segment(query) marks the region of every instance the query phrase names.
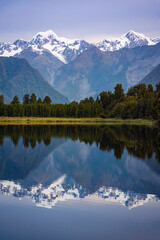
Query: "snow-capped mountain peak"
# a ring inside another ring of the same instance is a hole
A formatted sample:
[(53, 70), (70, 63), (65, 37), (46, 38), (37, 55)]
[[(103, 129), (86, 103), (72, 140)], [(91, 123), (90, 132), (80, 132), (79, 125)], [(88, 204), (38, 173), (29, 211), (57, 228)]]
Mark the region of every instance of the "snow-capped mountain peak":
[[(80, 54), (94, 44), (87, 43), (87, 42), (83, 40), (75, 39), (71, 39), (60, 37), (54, 32), (51, 30), (44, 32), (39, 32), (33, 37), (31, 41), (27, 41), (20, 39), (16, 40), (13, 44), (7, 43), (0, 43), (0, 56), (18, 56), (23, 50), (28, 48), (33, 49), (34, 53), (36, 50), (38, 54), (42, 54), (46, 51), (53, 55), (64, 63), (68, 63), (72, 61)], [(100, 50), (103, 51), (113, 51), (118, 50), (122, 48), (131, 48), (139, 46), (148, 45), (154, 45), (159, 42), (160, 42), (160, 38), (151, 39), (140, 33), (130, 30), (130, 31), (118, 38), (109, 40), (110, 39), (106, 39), (94, 45)]]
[(29, 43), (29, 45), (36, 46), (34, 45), (38, 46), (38, 49), (42, 49), (42, 50), (46, 51), (46, 50), (52, 54), (60, 60), (65, 63), (71, 62), (73, 60), (82, 52), (88, 48), (91, 45), (83, 40), (74, 39), (70, 39), (62, 37), (57, 36), (52, 30), (49, 30), (45, 32), (41, 32), (37, 33)]
[(160, 42), (160, 39), (152, 39), (148, 37), (143, 34), (136, 32), (132, 30), (130, 30), (130, 31), (121, 36), (122, 37), (111, 39), (112, 40), (107, 39), (103, 40), (103, 41), (96, 44), (97, 47), (102, 51), (113, 51), (118, 50), (122, 48), (133, 48), (138, 46), (149, 45), (154, 45), (159, 42)]
[(141, 45), (154, 45), (154, 42), (152, 41), (153, 40), (143, 34), (135, 32), (136, 31), (130, 30), (129, 32), (122, 36), (125, 38), (127, 38), (130, 42), (135, 43), (140, 46)]
[(45, 32), (40, 32), (35, 35), (32, 39), (32, 40), (27, 42), (27, 41), (20, 39), (16, 40), (13, 44), (7, 43), (0, 43), (0, 55), (3, 56), (17, 56), (25, 49), (31, 49), (35, 52), (36, 50), (38, 54), (42, 54), (46, 51), (50, 53), (60, 60), (65, 63), (68, 63), (75, 59), (78, 55), (88, 48), (91, 44), (88, 43), (83, 40), (75, 39), (70, 39), (62, 37), (59, 37), (56, 33), (51, 30), (49, 30)]
[(45, 43), (50, 42), (54, 39), (56, 39), (57, 41), (58, 37), (52, 30), (49, 30), (45, 32), (40, 32), (36, 34), (30, 42), (30, 44), (47, 44)]
[(71, 200), (78, 200), (84, 198), (90, 199), (93, 197), (98, 197), (97, 200), (103, 200), (110, 203), (117, 203), (127, 207), (129, 209), (131, 209), (142, 205), (148, 202), (155, 202), (160, 201), (158, 196), (151, 194), (136, 193), (131, 191), (124, 192), (116, 188), (112, 188), (100, 187), (95, 193), (89, 194), (87, 190), (80, 185), (76, 183), (73, 179), (67, 180), (67, 175), (63, 175), (57, 179), (47, 186), (43, 186), (43, 184), (35, 185), (28, 189), (23, 187), (20, 183), (11, 181), (4, 180), (0, 181), (0, 195), (12, 195), (17, 198), (21, 199), (26, 196), (36, 203), (36, 206), (41, 207), (47, 208), (49, 209), (55, 206), (58, 202), (62, 201)]
[(122, 35), (130, 40), (134, 40), (138, 38), (142, 38), (145, 39), (146, 38), (144, 34), (139, 33), (132, 30), (130, 30), (130, 32), (129, 30), (126, 34)]
[(17, 48), (20, 47), (24, 49), (28, 44), (27, 41), (26, 41), (22, 39), (19, 39), (17, 40), (12, 44), (15, 45)]

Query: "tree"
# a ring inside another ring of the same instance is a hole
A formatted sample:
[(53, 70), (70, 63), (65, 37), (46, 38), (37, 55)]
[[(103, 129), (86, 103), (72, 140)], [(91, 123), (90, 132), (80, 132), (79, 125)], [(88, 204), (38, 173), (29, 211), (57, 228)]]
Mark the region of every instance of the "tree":
[(144, 96), (146, 92), (146, 84), (144, 83), (142, 84), (140, 84), (134, 87), (135, 94), (138, 98), (143, 97), (144, 97)]
[(92, 96), (90, 98), (89, 96), (89, 101), (92, 105), (94, 102), (94, 100)]
[(37, 102), (40, 104), (42, 103), (42, 99), (40, 97)]
[(150, 83), (147, 88), (147, 91), (153, 93), (153, 87)]
[(4, 99), (3, 95), (0, 95), (0, 105), (3, 105), (4, 103)]
[(103, 92), (105, 91), (102, 92), (98, 95), (100, 96), (100, 100), (102, 103), (104, 110), (107, 106), (109, 101), (108, 102), (109, 98), (108, 100), (108, 96), (107, 92)]
[(13, 99), (11, 103), (12, 104), (19, 104), (20, 103), (19, 100), (18, 96), (16, 95)]
[(44, 102), (42, 103), (51, 104), (51, 100), (49, 96), (46, 96), (43, 101)]
[(29, 94), (25, 94), (23, 98), (23, 104), (29, 104), (30, 103)]
[(86, 98), (78, 103), (79, 102), (74, 101), (68, 104), (51, 104), (51, 100), (49, 96), (45, 97), (43, 103), (41, 97), (36, 102), (36, 96), (34, 92), (29, 100), (29, 94), (25, 94), (23, 100), (23, 104), (20, 104), (18, 96), (15, 96), (10, 104), (4, 104), (4, 99), (2, 95), (0, 95), (0, 116), (17, 117), (17, 116), (36, 117), (95, 117), (119, 117), (124, 119), (128, 118), (132, 119), (137, 118), (141, 118), (160, 119), (160, 83), (156, 85), (156, 89), (155, 91), (150, 83), (147, 88), (145, 84), (140, 84), (129, 89), (127, 94), (125, 95), (121, 84), (117, 84), (115, 88), (114, 95), (111, 91), (105, 92), (101, 92), (95, 102), (93, 97)]
[(35, 93), (34, 92), (31, 96), (30, 101), (31, 105), (33, 103), (36, 103), (37, 102)]
[(124, 95), (124, 91), (122, 87), (122, 84), (117, 84), (115, 88), (113, 89), (115, 89), (114, 94), (116, 100), (117, 100), (121, 99)]
[(135, 89), (132, 87), (131, 87), (128, 89), (127, 96), (135, 96)]
[(160, 98), (160, 81), (156, 86), (156, 92), (157, 98)]

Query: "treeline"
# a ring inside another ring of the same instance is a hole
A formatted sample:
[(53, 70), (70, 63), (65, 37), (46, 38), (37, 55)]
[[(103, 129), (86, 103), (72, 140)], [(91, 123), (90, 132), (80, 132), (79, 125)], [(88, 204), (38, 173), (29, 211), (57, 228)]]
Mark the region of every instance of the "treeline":
[(49, 96), (46, 96), (43, 101), (40, 97), (37, 101), (37, 96), (33, 93), (31, 97), (27, 94), (24, 96), (22, 105), (19, 101), (18, 96), (15, 96), (13, 100), (10, 104), (4, 104), (4, 99), (2, 95), (0, 97), (0, 116), (17, 117), (69, 117), (84, 118), (88, 117), (119, 118), (127, 119), (128, 118), (132, 119), (139, 118), (145, 118), (160, 119), (160, 83), (156, 85), (155, 91), (150, 83), (147, 87), (145, 84), (140, 84), (136, 86), (129, 88), (126, 94), (125, 94), (121, 84), (117, 84), (113, 92), (109, 91), (104, 91), (99, 94), (95, 101), (92, 97), (86, 98), (78, 103), (79, 102), (74, 101), (68, 104), (52, 104)]

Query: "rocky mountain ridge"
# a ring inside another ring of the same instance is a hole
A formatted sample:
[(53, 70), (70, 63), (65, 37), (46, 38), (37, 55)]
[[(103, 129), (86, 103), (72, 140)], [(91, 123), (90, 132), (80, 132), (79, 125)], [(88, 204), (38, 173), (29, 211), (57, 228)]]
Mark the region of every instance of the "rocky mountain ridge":
[(35, 204), (37, 206), (51, 209), (53, 207), (59, 202), (72, 200), (76, 200), (83, 199), (87, 198), (87, 200), (92, 201), (95, 197), (97, 202), (102, 200), (109, 203), (116, 203), (125, 206), (130, 210), (133, 208), (140, 206), (148, 202), (160, 201), (158, 196), (151, 194), (146, 194), (136, 193), (128, 191), (129, 192), (124, 192), (118, 189), (102, 187), (92, 194), (89, 194), (85, 188), (84, 190), (80, 184), (76, 184), (74, 180), (69, 180), (70, 183), (67, 182), (67, 175), (63, 175), (48, 186), (45, 187), (41, 184), (37, 186), (33, 186), (29, 189), (22, 187), (20, 183), (18, 183), (11, 181), (0, 181), (0, 195), (12, 195), (17, 198), (20, 199), (27, 197), (32, 200)]
[[(0, 43), (0, 56), (12, 56), (20, 58), (24, 58), (30, 63), (32, 67), (36, 68), (46, 81), (57, 90), (68, 97), (71, 100), (75, 99), (78, 100), (92, 95), (93, 96), (104, 90), (113, 90), (117, 82), (122, 84), (125, 90), (129, 87), (138, 83), (151, 71), (160, 63), (159, 54), (158, 49), (156, 54), (155, 50), (160, 43), (160, 38), (149, 38), (142, 34), (131, 30), (119, 38), (113, 39), (106, 39), (98, 43), (89, 43), (83, 40), (73, 39), (69, 39), (57, 36), (52, 30), (37, 33), (29, 42), (21, 39), (16, 40), (13, 44), (7, 43)], [(153, 52), (151, 52), (152, 46), (153, 48)]]

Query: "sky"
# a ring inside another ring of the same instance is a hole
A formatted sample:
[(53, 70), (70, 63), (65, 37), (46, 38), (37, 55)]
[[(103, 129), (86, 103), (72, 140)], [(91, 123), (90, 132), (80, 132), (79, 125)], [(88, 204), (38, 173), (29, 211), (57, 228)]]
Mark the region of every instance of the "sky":
[(117, 37), (131, 30), (142, 33), (150, 37), (160, 37), (160, 0), (0, 0), (0, 42), (6, 41), (8, 42), (12, 42), (19, 38), (29, 40), (39, 32), (51, 29), (59, 36), (70, 38), (84, 39), (90, 42), (96, 42), (104, 39), (105, 38)]

